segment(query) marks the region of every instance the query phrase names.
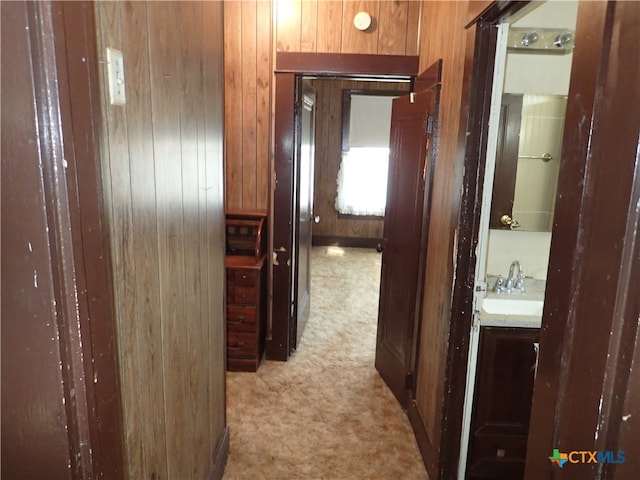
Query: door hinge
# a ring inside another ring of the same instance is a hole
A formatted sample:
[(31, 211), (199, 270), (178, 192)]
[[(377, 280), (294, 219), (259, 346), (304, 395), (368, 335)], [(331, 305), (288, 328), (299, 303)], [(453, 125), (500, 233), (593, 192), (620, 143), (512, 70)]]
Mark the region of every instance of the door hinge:
[(432, 134), (433, 132), (433, 116), (429, 113), (427, 113), (425, 118), (425, 122), (424, 129), (425, 134)]
[(486, 297), (487, 289), (487, 283), (483, 281), (477, 281), (474, 286), (473, 303), (474, 311), (479, 312), (482, 305), (482, 300)]
[(405, 374), (405, 389), (413, 389), (413, 373), (409, 372)]

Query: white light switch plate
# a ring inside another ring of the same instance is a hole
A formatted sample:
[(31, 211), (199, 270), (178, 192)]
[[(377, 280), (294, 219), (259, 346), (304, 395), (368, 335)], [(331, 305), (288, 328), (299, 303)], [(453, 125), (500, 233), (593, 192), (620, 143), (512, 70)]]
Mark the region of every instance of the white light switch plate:
[(126, 104), (123, 55), (121, 51), (107, 47), (107, 66), (109, 87), (110, 105), (122, 105)]

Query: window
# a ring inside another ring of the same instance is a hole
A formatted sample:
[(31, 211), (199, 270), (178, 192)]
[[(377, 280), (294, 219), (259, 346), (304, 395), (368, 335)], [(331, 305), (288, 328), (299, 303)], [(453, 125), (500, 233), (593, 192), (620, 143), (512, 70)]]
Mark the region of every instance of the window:
[(343, 153), (338, 175), (337, 186), (336, 209), (343, 214), (373, 216), (384, 216), (386, 203), (389, 147), (355, 147)]
[(389, 140), (392, 99), (398, 96), (398, 92), (366, 91), (344, 90), (343, 95), (343, 125), (342, 156), (337, 181), (336, 210), (341, 214), (364, 216), (384, 216), (386, 201), (389, 152)]

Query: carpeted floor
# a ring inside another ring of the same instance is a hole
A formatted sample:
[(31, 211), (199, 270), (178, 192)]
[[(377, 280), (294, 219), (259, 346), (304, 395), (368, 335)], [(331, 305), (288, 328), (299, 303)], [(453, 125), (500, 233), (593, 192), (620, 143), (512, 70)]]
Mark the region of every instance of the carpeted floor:
[(298, 350), (287, 363), (263, 361), (257, 373), (227, 373), (228, 423), (231, 431), (230, 457), (223, 479), (428, 479), (414, 438), (406, 416), (375, 370), (374, 362), (380, 269), (380, 255), (373, 250), (314, 247), (312, 255), (311, 316)]

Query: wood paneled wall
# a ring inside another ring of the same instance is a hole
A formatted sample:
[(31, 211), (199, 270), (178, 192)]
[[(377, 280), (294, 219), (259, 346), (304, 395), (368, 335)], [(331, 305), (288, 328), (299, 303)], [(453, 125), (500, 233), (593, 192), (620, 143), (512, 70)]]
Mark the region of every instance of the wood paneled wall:
[(420, 71), (439, 59), (443, 58), (442, 86), (440, 99), (438, 153), (434, 174), (423, 301), (423, 311), (419, 344), (418, 372), (416, 397), (417, 405), (431, 441), (440, 439), (442, 415), (442, 401), (445, 383), (445, 366), (447, 353), (453, 278), (455, 272), (454, 255), (456, 243), (455, 230), (457, 226), (463, 173), (464, 143), (466, 124), (461, 122), (463, 91), (463, 73), (468, 59), (465, 55), (468, 43), (473, 41), (475, 29), (463, 29), (469, 18), (468, 1), (424, 2), (421, 29)]
[(272, 94), (273, 73), (272, 68), (273, 53), (271, 28), (272, 18), (272, 6), (270, 1), (260, 0), (244, 0), (240, 1), (225, 2), (224, 14), (225, 94), (226, 204), (228, 209), (267, 209), (269, 195)]
[(223, 15), (221, 2), (97, 2), (95, 7), (100, 60), (104, 60), (106, 47), (122, 50), (124, 57), (127, 105), (109, 106), (106, 88), (106, 64), (101, 71), (103, 123), (102, 141), (103, 178), (112, 242), (115, 294), (125, 430), (125, 458), (129, 478), (204, 478), (209, 470), (214, 450), (225, 433), (224, 268), (223, 141)]
[(342, 93), (343, 89), (397, 90), (401, 93), (409, 90), (409, 83), (387, 82), (370, 82), (334, 79), (316, 79), (311, 82), (316, 90), (316, 111), (314, 187), (314, 215), (320, 216), (320, 223), (313, 225), (313, 237), (348, 237), (382, 239), (384, 222), (380, 220), (339, 219), (335, 204), (338, 171), (340, 164), (342, 148)]
[[(421, 2), (405, 0), (399, 1), (373, 0), (363, 1), (341, 0), (245, 0), (225, 3), (225, 89), (226, 203), (228, 209), (267, 209), (269, 204), (271, 169), (270, 162), (271, 150), (273, 78), (272, 70), (275, 51), (281, 51), (415, 55), (418, 53), (418, 36)], [(365, 32), (357, 31), (353, 25), (353, 16), (362, 9), (368, 11), (373, 19), (372, 26)]]
[[(347, 0), (337, 1), (315, 0), (275, 0), (276, 32), (276, 51), (286, 51), (379, 54), (416, 55), (418, 50), (418, 39), (421, 2), (402, 0), (391, 1), (383, 0), (363, 0), (359, 1)], [(354, 15), (361, 11), (367, 11), (372, 16), (372, 25), (365, 31), (358, 31), (353, 24)]]

